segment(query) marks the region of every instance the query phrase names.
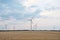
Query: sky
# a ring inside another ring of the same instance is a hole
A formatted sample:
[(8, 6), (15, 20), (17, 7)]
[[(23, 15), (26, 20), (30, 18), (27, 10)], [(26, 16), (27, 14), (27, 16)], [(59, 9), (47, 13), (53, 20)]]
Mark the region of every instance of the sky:
[[(32, 28), (33, 30), (60, 30), (60, 0), (0, 0), (0, 30), (14, 30), (15, 28), (16, 30), (31, 30), (31, 19), (32, 19)], [(6, 28), (6, 25), (7, 25), (7, 28)], [(32, 19), (33, 18), (33, 19)]]

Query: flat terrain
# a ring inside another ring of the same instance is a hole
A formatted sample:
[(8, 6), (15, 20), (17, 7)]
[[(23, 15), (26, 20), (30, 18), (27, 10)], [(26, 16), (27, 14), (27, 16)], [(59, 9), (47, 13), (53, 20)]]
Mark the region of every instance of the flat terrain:
[(0, 32), (0, 40), (60, 40), (60, 32), (58, 31), (11, 31), (7, 32)]

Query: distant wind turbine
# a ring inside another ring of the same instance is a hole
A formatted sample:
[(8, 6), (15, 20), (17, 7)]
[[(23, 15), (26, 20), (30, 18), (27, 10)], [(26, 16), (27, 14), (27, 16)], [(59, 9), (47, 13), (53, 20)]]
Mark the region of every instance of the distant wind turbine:
[(5, 28), (7, 31), (7, 24), (5, 24)]
[(27, 19), (27, 21), (30, 21), (30, 29), (33, 30), (33, 25), (32, 27), (33, 21), (33, 16), (31, 19)]

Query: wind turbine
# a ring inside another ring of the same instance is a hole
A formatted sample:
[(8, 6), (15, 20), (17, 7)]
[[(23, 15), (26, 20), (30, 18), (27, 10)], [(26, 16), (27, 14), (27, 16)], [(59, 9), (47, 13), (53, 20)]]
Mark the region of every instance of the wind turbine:
[(33, 24), (32, 26), (33, 22), (33, 16), (30, 20), (31, 24), (31, 30), (33, 30)]
[(55, 30), (55, 24), (53, 27), (53, 30)]
[(15, 30), (15, 26), (13, 26), (13, 30)]
[(33, 17), (30, 18), (32, 19), (27, 19), (27, 21), (30, 21), (30, 30), (33, 30), (33, 24), (32, 26), (33, 22)]
[[(32, 26), (33, 22), (33, 18), (38, 15), (34, 15), (30, 18), (32, 19), (28, 19), (26, 20), (30, 21), (31, 28), (29, 29), (33, 30), (33, 24)], [(36, 9), (38, 10), (35, 12), (39, 13), (40, 13), (40, 9)], [(37, 12), (37, 11), (38, 11), (39, 12)], [(36, 24), (36, 26), (37, 26), (37, 25)]]
[(5, 24), (5, 28), (7, 31), (7, 24)]
[(0, 20), (1, 21), (4, 23), (4, 28), (1, 30), (7, 30), (7, 23), (6, 25), (5, 20)]
[(34, 16), (32, 17), (30, 18), (32, 19), (28, 19), (26, 20), (30, 21), (30, 29), (33, 30), (33, 25), (37, 31), (37, 25), (39, 21), (37, 23), (36, 22), (34, 26), (33, 23)]
[[(26, 20), (29, 21), (30, 21), (30, 29), (33, 30), (33, 20), (35, 16), (34, 16), (29, 19)], [(38, 21), (34, 26), (36, 27), (38, 22), (40, 21)]]

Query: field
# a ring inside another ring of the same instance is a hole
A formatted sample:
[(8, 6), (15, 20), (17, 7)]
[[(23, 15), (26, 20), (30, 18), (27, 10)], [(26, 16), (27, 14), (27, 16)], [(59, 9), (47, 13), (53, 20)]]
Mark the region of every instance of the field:
[(0, 40), (60, 40), (60, 32), (58, 31), (9, 31), (5, 32), (0, 32)]

